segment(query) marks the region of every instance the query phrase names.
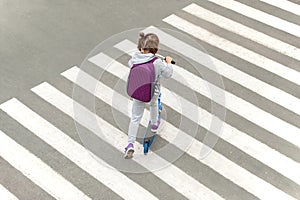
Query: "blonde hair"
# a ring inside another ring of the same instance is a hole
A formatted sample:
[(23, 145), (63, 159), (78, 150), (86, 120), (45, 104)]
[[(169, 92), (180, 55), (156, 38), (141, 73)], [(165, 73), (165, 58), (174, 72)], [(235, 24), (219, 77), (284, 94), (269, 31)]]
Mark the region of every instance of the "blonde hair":
[(151, 53), (156, 54), (158, 50), (159, 40), (158, 36), (157, 35), (153, 33), (149, 33), (145, 35), (143, 32), (140, 32), (139, 35), (140, 37), (138, 41), (138, 48), (141, 52), (142, 48), (143, 50), (147, 50)]

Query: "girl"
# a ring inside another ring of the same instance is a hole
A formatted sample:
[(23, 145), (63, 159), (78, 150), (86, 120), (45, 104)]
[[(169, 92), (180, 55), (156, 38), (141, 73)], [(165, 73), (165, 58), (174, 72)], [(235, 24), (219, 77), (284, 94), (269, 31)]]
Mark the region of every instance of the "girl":
[[(161, 77), (168, 78), (172, 77), (173, 70), (171, 62), (172, 58), (167, 55), (165, 62), (160, 59), (156, 59), (153, 63), (155, 71), (155, 78), (157, 82), (155, 86), (155, 92), (150, 102), (151, 132), (157, 132), (160, 122), (158, 119), (158, 96), (160, 92), (160, 85), (159, 81)], [(156, 34), (150, 33), (145, 35), (142, 31), (139, 36), (140, 36), (138, 43), (138, 48), (140, 52), (135, 53), (129, 61), (128, 63), (131, 68), (135, 64), (139, 64), (148, 62), (152, 60), (157, 52), (158, 51), (159, 39)], [(128, 159), (133, 157), (134, 149), (133, 145), (136, 140), (136, 136), (138, 131), (139, 124), (144, 112), (145, 103), (136, 99), (133, 99), (132, 112), (132, 117), (129, 125), (128, 134), (128, 144), (125, 150), (125, 158)]]

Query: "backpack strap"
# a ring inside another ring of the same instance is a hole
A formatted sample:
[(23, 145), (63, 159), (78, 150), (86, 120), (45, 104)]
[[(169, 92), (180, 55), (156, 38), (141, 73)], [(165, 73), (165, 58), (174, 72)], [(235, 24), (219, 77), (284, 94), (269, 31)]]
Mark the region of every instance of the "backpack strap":
[(155, 55), (154, 58), (149, 62), (153, 62), (152, 63), (156, 60), (158, 59)]
[(148, 63), (152, 63), (156, 60), (158, 59), (155, 55), (154, 58), (153, 58), (150, 60), (144, 63), (135, 64), (134, 63), (132, 67), (135, 67), (142, 64)]

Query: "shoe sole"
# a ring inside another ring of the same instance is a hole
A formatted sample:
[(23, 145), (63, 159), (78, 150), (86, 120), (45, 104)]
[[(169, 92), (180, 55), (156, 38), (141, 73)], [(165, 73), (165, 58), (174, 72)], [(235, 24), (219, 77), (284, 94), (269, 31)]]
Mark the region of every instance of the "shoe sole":
[(134, 149), (133, 151), (133, 149), (129, 149), (125, 155), (124, 157), (125, 159), (129, 159), (133, 158)]

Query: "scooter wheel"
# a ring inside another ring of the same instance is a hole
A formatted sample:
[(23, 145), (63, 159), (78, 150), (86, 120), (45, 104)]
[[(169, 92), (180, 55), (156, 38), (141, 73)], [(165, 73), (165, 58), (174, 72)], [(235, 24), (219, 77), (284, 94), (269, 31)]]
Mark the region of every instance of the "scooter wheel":
[(149, 142), (145, 142), (144, 145), (144, 154), (145, 156), (148, 152), (149, 148)]

